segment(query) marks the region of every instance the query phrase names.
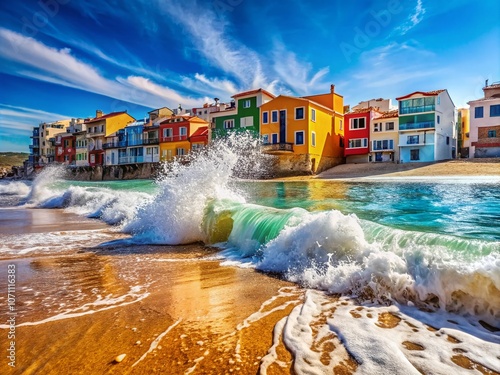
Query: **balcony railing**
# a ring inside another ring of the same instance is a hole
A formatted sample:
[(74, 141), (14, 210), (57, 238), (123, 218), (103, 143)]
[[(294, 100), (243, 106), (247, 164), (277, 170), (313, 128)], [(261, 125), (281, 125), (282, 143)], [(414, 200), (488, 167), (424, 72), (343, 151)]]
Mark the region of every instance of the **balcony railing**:
[(423, 112), (430, 112), (435, 110), (435, 105), (426, 105), (422, 106), (404, 107), (400, 107), (399, 113), (402, 114), (422, 113)]
[(163, 143), (164, 142), (170, 142), (187, 140), (187, 135), (177, 135), (175, 136), (165, 137), (161, 137), (160, 141)]
[(263, 152), (267, 152), (271, 153), (276, 152), (293, 152), (293, 143), (278, 143), (274, 144), (262, 144), (262, 148), (261, 148)]
[(423, 122), (407, 123), (399, 124), (399, 130), (408, 130), (425, 129), (434, 128), (435, 126), (435, 122), (433, 121), (426, 121), (428, 122)]
[(144, 145), (158, 144), (159, 143), (159, 139), (157, 138), (151, 138), (147, 139), (144, 139), (143, 141)]
[(127, 156), (123, 157), (120, 157), (119, 160), (119, 164), (124, 164), (143, 163), (144, 161), (144, 156)]
[(120, 148), (124, 148), (128, 146), (127, 141), (119, 141), (115, 142), (110, 142), (103, 144), (103, 149)]

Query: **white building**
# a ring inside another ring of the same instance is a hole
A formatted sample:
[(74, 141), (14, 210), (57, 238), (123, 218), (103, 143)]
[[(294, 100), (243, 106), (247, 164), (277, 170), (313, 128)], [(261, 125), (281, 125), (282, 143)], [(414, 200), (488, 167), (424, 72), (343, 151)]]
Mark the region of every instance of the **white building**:
[(438, 91), (423, 92), (419, 91), (397, 98), (399, 105), (399, 159), (401, 163), (414, 162), (429, 162), (456, 158), (456, 143), (457, 139), (456, 118), (456, 108), (447, 90), (436, 90)]
[(500, 83), (489, 85), (486, 81), (486, 85), (483, 89), (484, 93), (484, 98), (468, 102), (470, 109), (470, 133), (469, 135), (470, 143), (469, 158), (496, 157), (500, 157)]
[(370, 147), (369, 160), (373, 162), (395, 162), (399, 161), (398, 134), (399, 123), (398, 114), (398, 110), (388, 111), (382, 112), (380, 116), (373, 120), (373, 124), (370, 130)]

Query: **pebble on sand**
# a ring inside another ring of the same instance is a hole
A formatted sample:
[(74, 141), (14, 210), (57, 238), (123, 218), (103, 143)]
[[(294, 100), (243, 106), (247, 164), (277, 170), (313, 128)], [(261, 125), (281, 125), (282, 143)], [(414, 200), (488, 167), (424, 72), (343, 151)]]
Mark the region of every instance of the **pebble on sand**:
[(126, 356), (126, 354), (121, 354), (119, 355), (113, 360), (117, 363), (119, 363), (123, 361)]

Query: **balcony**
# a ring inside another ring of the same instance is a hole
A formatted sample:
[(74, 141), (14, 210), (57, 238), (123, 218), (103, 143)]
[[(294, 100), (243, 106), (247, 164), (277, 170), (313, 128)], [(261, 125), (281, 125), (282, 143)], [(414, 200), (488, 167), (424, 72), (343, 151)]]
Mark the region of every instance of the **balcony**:
[(425, 105), (423, 106), (401, 107), (400, 107), (399, 111), (400, 115), (403, 114), (409, 114), (426, 112), (430, 112), (435, 111), (435, 105)]
[(429, 129), (434, 129), (435, 127), (435, 122), (433, 121), (426, 121), (428, 122), (423, 122), (407, 123), (399, 124), (399, 130), (401, 131), (408, 130)]
[(125, 140), (123, 141), (110, 142), (103, 144), (103, 149), (120, 148), (124, 148), (128, 146), (127, 140), (126, 142)]
[(127, 156), (123, 157), (120, 157), (119, 160), (119, 164), (126, 164), (143, 163), (144, 161), (144, 156)]
[(148, 139), (144, 139), (143, 142), (144, 145), (148, 145), (157, 144), (159, 143), (159, 139), (157, 138), (150, 138)]
[(262, 153), (275, 154), (280, 154), (293, 153), (293, 143), (277, 143), (273, 144), (262, 144), (261, 149)]
[(29, 145), (29, 149), (32, 150), (41, 148), (38, 146), (40, 145)]
[(177, 136), (163, 137), (160, 140), (160, 142), (169, 142), (184, 141), (188, 139), (187, 135), (175, 135)]

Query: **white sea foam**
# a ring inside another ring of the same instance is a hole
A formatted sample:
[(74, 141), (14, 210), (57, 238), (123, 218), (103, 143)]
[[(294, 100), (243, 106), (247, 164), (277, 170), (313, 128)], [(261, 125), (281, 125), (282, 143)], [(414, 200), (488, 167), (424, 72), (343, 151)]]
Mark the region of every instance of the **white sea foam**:
[[(265, 374), (270, 364), (287, 365), (280, 361), (276, 350), (280, 343), (280, 339), (293, 356), (293, 373), (322, 374), (335, 372), (334, 367), (351, 357), (357, 365), (356, 374), (411, 374), (428, 373), (445, 375), (450, 373), (468, 374), (472, 371), (455, 365), (453, 358), (462, 353), (471, 360), (496, 372), (500, 371), (500, 364), (497, 358), (500, 340), (499, 336), (485, 330), (472, 319), (443, 312), (431, 314), (423, 312), (413, 307), (383, 306), (370, 304), (358, 305), (351, 300), (343, 298), (337, 300), (315, 290), (307, 290), (304, 303), (295, 307), (291, 313), (276, 324), (274, 331), (273, 344), (261, 362), (260, 372)], [(387, 324), (384, 315), (391, 318)]]
[[(146, 243), (178, 245), (206, 240), (206, 234), (203, 230), (202, 225), (207, 204), (213, 200), (228, 199), (237, 202), (243, 202), (243, 198), (236, 192), (228, 187), (228, 182), (232, 176), (241, 174), (250, 169), (257, 171), (259, 167), (260, 152), (258, 150), (258, 141), (248, 136), (233, 134), (227, 139), (215, 141), (208, 149), (192, 158), (188, 166), (178, 160), (166, 166), (165, 174), (157, 181), (160, 190), (154, 199), (139, 208), (135, 217), (125, 227), (125, 231), (129, 232)], [(242, 154), (242, 149), (248, 150)]]
[(0, 181), (0, 195), (10, 195), (23, 197), (27, 195), (30, 191), (30, 181)]
[[(133, 286), (128, 293), (118, 296), (109, 295), (104, 297), (97, 295), (96, 300), (75, 308), (69, 309), (61, 313), (44, 319), (39, 321), (29, 322), (24, 322), (16, 325), (17, 327), (38, 325), (60, 320), (75, 318), (100, 312), (136, 303), (148, 297), (151, 294), (145, 290), (143, 286)], [(6, 325), (0, 325), (1, 330), (9, 327)]]

